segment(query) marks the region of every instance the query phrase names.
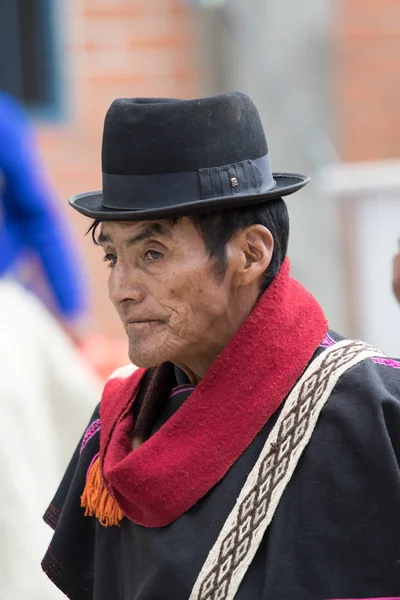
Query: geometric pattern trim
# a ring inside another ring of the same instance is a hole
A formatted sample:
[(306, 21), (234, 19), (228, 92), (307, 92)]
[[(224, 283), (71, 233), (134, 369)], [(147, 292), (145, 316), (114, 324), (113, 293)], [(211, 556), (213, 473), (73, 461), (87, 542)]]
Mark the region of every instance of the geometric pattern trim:
[(100, 430), (100, 419), (97, 419), (89, 426), (85, 432), (80, 448), (80, 452), (81, 454), (84, 448), (85, 448), (87, 444)]
[(324, 337), (320, 345), (320, 347), (328, 348), (329, 347), (336, 344), (337, 342), (330, 336), (328, 332), (327, 332)]
[(344, 340), (330, 347), (313, 360), (287, 398), (279, 417), (266, 442), (255, 465), (251, 471), (233, 509), (223, 527), (201, 570), (190, 596), (189, 600), (229, 600), (233, 599), (272, 519), (279, 502), (302, 454), (310, 439), (321, 411), (338, 380), (347, 370), (369, 357), (384, 355), (361, 341)]
[[(400, 369), (400, 361), (398, 360), (388, 358), (384, 357), (373, 357), (372, 360), (375, 364), (378, 364), (390, 367), (396, 369)], [(400, 600), (400, 597), (398, 597), (398, 600)]]

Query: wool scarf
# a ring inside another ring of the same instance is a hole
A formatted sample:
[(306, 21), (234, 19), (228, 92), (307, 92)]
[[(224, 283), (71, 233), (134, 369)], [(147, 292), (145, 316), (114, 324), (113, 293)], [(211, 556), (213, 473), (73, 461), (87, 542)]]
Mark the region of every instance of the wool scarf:
[(167, 363), (155, 369), (122, 370), (109, 380), (104, 391), (101, 404), (100, 456), (90, 467), (82, 502), (88, 515), (95, 515), (103, 525), (116, 525), (124, 516), (136, 523), (148, 527), (166, 527), (191, 508), (220, 481), (279, 407), (299, 379), (325, 335), (328, 327), (322, 309), (312, 295), (290, 276), (290, 265), (286, 258), (276, 277), (259, 299), (251, 313), (180, 408), (151, 436), (151, 427), (168, 398), (173, 382), (173, 366)]

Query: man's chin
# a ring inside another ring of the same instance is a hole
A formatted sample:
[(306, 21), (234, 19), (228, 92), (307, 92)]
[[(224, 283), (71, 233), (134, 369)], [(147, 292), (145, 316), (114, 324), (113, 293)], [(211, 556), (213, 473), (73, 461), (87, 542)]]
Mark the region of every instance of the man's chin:
[(147, 355), (133, 351), (129, 350), (129, 358), (132, 363), (133, 364), (138, 367), (147, 369), (159, 366), (167, 360), (160, 360), (160, 358), (153, 355)]

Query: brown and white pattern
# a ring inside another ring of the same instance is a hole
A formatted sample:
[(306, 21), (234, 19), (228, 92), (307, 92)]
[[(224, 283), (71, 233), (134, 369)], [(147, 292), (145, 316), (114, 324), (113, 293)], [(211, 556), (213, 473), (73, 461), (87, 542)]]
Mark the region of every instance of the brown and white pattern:
[(238, 499), (204, 565), (191, 593), (189, 600), (229, 600), (233, 599), (271, 521), (280, 499), (312, 434), (321, 411), (338, 380), (347, 370), (369, 357), (383, 355), (363, 342), (345, 340), (334, 345), (326, 350), (312, 362), (287, 398), (280, 415), (255, 465), (250, 473)]

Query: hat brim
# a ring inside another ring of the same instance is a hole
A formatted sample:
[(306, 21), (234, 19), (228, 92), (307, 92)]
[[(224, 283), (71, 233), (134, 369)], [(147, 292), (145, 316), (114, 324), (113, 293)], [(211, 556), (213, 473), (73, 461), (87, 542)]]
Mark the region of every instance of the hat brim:
[(160, 207), (148, 209), (120, 210), (107, 208), (102, 205), (102, 191), (96, 191), (78, 194), (71, 197), (68, 203), (76, 210), (86, 216), (103, 221), (139, 221), (161, 219), (211, 212), (249, 205), (254, 205), (295, 193), (307, 184), (311, 178), (303, 175), (290, 173), (274, 173), (273, 177), (276, 183), (274, 188), (262, 194), (245, 195), (245, 194), (194, 201), (166, 207)]

